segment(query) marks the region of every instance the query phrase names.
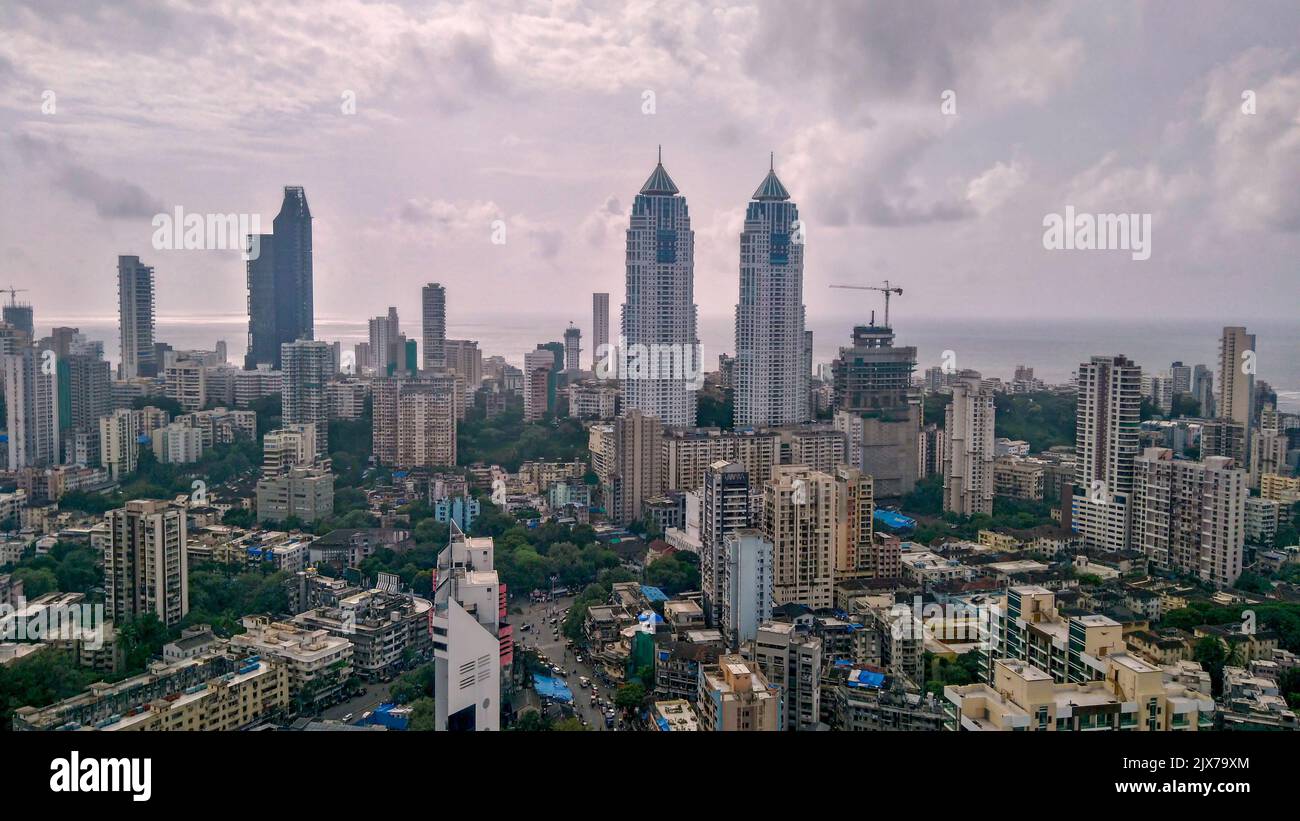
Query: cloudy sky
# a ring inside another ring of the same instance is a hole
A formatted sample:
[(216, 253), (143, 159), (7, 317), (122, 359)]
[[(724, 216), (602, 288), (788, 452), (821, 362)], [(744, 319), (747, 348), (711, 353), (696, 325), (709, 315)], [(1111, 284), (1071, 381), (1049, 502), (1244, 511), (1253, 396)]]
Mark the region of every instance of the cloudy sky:
[[(0, 279), (26, 288), (41, 317), (114, 316), (116, 254), (133, 253), (156, 266), (160, 315), (244, 313), (244, 266), (235, 252), (154, 250), (150, 220), (159, 211), (260, 213), (268, 229), (285, 184), (304, 185), (315, 217), (316, 312), (319, 318), (364, 319), (393, 304), (414, 321), (422, 282), (446, 283), (452, 310), (564, 311), (585, 320), (591, 291), (623, 292), (623, 232), (632, 198), (654, 166), (656, 147), (690, 205), (696, 236), (696, 295), (702, 315), (726, 315), (736, 302), (738, 237), (745, 202), (765, 173), (770, 151), (807, 224), (806, 302), (811, 313), (844, 313), (863, 304), (827, 284), (891, 279), (908, 289), (907, 310), (929, 316), (1210, 317), (1229, 323), (1294, 316), (1300, 260), (1300, 9), (1294, 2), (957, 3), (949, 1), (695, 3), (674, 0), (434, 3), (315, 0), (300, 3), (5, 0), (0, 18)], [(1139, 262), (1123, 251), (1044, 251), (1043, 218), (1072, 204), (1078, 211), (1150, 213), (1153, 226), (1151, 259)], [(506, 222), (506, 244), (491, 244), (491, 224)]]

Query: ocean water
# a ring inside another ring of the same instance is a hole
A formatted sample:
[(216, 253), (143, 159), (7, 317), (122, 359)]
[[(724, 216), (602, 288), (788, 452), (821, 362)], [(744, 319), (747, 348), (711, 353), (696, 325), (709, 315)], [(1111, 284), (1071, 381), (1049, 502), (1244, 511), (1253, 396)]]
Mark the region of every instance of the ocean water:
[[(1148, 371), (1166, 370), (1173, 361), (1217, 369), (1218, 341), (1223, 323), (1212, 320), (1088, 320), (1068, 318), (952, 319), (910, 318), (896, 321), (897, 344), (918, 347), (918, 372), (940, 363), (944, 351), (953, 351), (957, 368), (973, 368), (986, 375), (1010, 379), (1017, 365), (1033, 367), (1037, 377), (1049, 383), (1067, 382), (1078, 364), (1097, 354), (1124, 354)], [(573, 312), (505, 313), (477, 312), (470, 321), (448, 316), (448, 337), (477, 339), (485, 356), (500, 355), (520, 366), (525, 353), (541, 342), (560, 341)], [(1278, 393), (1281, 410), (1300, 414), (1300, 322), (1245, 322), (1258, 341), (1258, 379), (1269, 382)], [(241, 363), (247, 340), (247, 317), (240, 315), (157, 317), (156, 338), (179, 348), (211, 349), (218, 340), (226, 341), (231, 362)], [(841, 346), (849, 344), (852, 326), (865, 318), (814, 316), (808, 320), (814, 335), (814, 362), (830, 362)], [(38, 317), (38, 333), (56, 325), (76, 326), (91, 338), (104, 341), (106, 356), (115, 362), (119, 354), (118, 330), (115, 317)], [(734, 321), (731, 315), (701, 315), (699, 328), (706, 369), (711, 371), (718, 355), (734, 350)], [(316, 339), (341, 342), (345, 349), (368, 338), (366, 320), (320, 317), (316, 321)], [(419, 319), (413, 316), (403, 323), (403, 331), (418, 339)], [(584, 341), (584, 365), (590, 358), (590, 328), (583, 323)], [(611, 305), (612, 326), (617, 327), (618, 305)]]

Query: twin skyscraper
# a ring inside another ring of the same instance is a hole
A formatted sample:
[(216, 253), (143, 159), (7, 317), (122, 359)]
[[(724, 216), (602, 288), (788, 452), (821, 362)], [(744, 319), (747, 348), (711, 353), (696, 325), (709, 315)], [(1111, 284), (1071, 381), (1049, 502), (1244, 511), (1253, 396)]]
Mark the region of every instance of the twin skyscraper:
[[(739, 294), (735, 324), (735, 424), (737, 428), (795, 424), (809, 420), (809, 380), (812, 367), (811, 334), (805, 330), (805, 309), (802, 301), (805, 230), (788, 192), (771, 167), (748, 204), (739, 247)], [(633, 202), (626, 248), (626, 297), (622, 318), (623, 346), (654, 358), (654, 367), (623, 375), (624, 407), (657, 417), (665, 426), (690, 427), (696, 424), (695, 380), (702, 368), (694, 293), (694, 235), (686, 202), (660, 160)]]

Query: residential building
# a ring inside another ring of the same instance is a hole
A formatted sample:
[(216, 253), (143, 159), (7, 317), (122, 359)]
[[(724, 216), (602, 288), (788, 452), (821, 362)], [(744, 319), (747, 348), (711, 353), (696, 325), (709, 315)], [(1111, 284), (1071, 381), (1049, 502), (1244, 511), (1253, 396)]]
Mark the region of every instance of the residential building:
[(13, 472), (26, 467), (48, 467), (60, 462), (60, 414), (56, 357), (52, 350), (43, 351), (31, 346), (19, 348), (0, 357), (4, 370), (4, 396), (6, 409), (8, 469)]
[(610, 343), (609, 332), (609, 293), (593, 293), (593, 325), (592, 370), (595, 371), (598, 363), (610, 353), (608, 347)]
[(991, 682), (966, 685), (948, 685), (943, 689), (949, 712), (948, 730), (973, 731), (1195, 731), (1213, 729), (1215, 705), (1209, 693), (1192, 689), (1183, 684), (1164, 681), (1162, 669), (1121, 651), (1101, 658), (1103, 673), (1098, 680), (1064, 683), (1026, 661), (1013, 659), (996, 659)]
[(446, 334), (446, 290), (440, 283), (428, 283), (422, 289), (422, 326), (423, 348), (423, 369), (434, 371), (448, 366), (445, 348)]
[(122, 508), (107, 512), (109, 539), (104, 556), (105, 609), (109, 619), (121, 624), (149, 613), (155, 614), (164, 625), (170, 627), (179, 623), (189, 610), (187, 539), (187, 520), (185, 508), (166, 501), (132, 500)]
[(815, 730), (821, 714), (820, 692), (822, 653), (822, 641), (807, 630), (786, 622), (767, 622), (760, 626), (750, 648), (750, 655), (769, 684), (779, 687), (788, 728), (792, 730)]
[(773, 597), (775, 602), (800, 604), (814, 609), (832, 607), (836, 535), (836, 482), (830, 475), (801, 466), (780, 466), (773, 469), (772, 479), (764, 485), (763, 516), (763, 534), (773, 545)]
[[(631, 367), (636, 373), (621, 374), (625, 407), (658, 419), (664, 427), (694, 426), (696, 419), (695, 376), (703, 374), (697, 330), (697, 308), (693, 299), (694, 271), (694, 237), (686, 202), (660, 161), (633, 201), (626, 243), (626, 296), (622, 316), (622, 344), (629, 359), (639, 357)], [(662, 365), (666, 359), (673, 363), (666, 375), (650, 364)]]
[(141, 263), (139, 256), (118, 256), (119, 323), (121, 359), (118, 371), (119, 379), (127, 380), (139, 377), (152, 377), (158, 375), (159, 363), (155, 357), (154, 338), (155, 325), (154, 310), (154, 269)]
[(812, 418), (809, 409), (810, 362), (805, 369), (805, 308), (802, 301), (803, 273), (803, 230), (797, 207), (771, 167), (748, 204), (740, 240), (739, 296), (736, 311), (735, 342), (735, 426), (740, 427), (798, 424)]
[(771, 619), (773, 596), (773, 545), (759, 530), (746, 528), (728, 530), (723, 535), (719, 553), (718, 574), (718, 588), (721, 607), (717, 625), (729, 647), (738, 648), (755, 639), (760, 625)]
[(994, 492), (994, 401), (992, 392), (982, 386), (979, 378), (964, 370), (952, 384), (952, 402), (946, 407), (945, 444), (946, 463), (943, 473), (943, 510), (964, 516), (980, 514), (992, 515)]
[(1132, 547), (1146, 553), (1153, 565), (1162, 570), (1190, 574), (1219, 589), (1231, 587), (1241, 573), (1246, 524), (1245, 506), (1248, 495), (1246, 472), (1235, 467), (1230, 457), (1211, 456), (1200, 462), (1175, 460), (1173, 452), (1166, 448), (1149, 448), (1134, 460), (1135, 472), (1132, 499)]
[(1087, 547), (1111, 551), (1125, 550), (1129, 547), (1130, 497), (1133, 489), (1134, 459), (1138, 455), (1141, 369), (1123, 356), (1093, 356), (1089, 362), (1080, 364), (1077, 375), (1076, 445), (1076, 476), (1071, 505), (1071, 523)]
[(258, 480), (256, 489), (257, 515), (259, 522), (281, 522), (292, 517), (307, 525), (332, 515), (334, 507), (334, 476), (329, 469), (312, 467), (293, 467), (277, 475), (264, 476)]
[(303, 339), (281, 345), (282, 395), (282, 422), (286, 427), (298, 425), (313, 425), (317, 434), (315, 438), (316, 455), (324, 456), (328, 450), (329, 405), (325, 386), (334, 375), (333, 348), (325, 342)]
[(245, 616), (242, 620), (244, 632), (231, 637), (230, 645), (253, 655), (271, 659), (285, 668), (288, 679), (288, 696), (299, 712), (319, 709), (344, 696), (344, 688), (353, 671), (353, 646), (349, 639), (332, 635), (324, 629), (305, 629), (299, 625), (273, 621), (267, 616)]
[(706, 468), (701, 496), (701, 542), (700, 565), (703, 606), (708, 624), (712, 626), (720, 625), (726, 595), (723, 583), (724, 563), (722, 554), (724, 537), (727, 533), (751, 526), (749, 477), (741, 463), (720, 461)]
[(780, 689), (768, 683), (756, 663), (748, 661), (738, 655), (724, 655), (719, 657), (717, 665), (701, 666), (699, 680), (699, 695), (696, 703), (702, 729), (706, 731), (779, 731), (785, 729), (786, 723), (783, 713)]

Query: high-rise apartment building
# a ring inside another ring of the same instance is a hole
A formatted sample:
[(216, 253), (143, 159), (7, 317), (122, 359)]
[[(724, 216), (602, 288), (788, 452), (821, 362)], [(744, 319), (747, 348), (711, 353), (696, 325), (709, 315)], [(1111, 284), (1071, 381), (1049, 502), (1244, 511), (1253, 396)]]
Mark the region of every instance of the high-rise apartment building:
[(12, 471), (27, 467), (48, 467), (60, 463), (60, 415), (57, 367), (53, 351), (43, 351), (31, 346), (25, 346), (2, 356), (4, 374), (7, 432), (8, 469)]
[(609, 336), (609, 293), (593, 293), (593, 324), (592, 371), (596, 369), (597, 363), (608, 354)]
[(1248, 428), (1254, 421), (1256, 335), (1248, 334), (1245, 327), (1224, 327), (1221, 338), (1219, 352), (1219, 376), (1218, 417), (1231, 420)]
[(602, 499), (606, 514), (613, 523), (625, 524), (642, 519), (644, 500), (660, 495), (663, 489), (660, 453), (662, 426), (655, 417), (634, 410), (606, 425), (593, 425), (590, 430), (590, 447), (593, 471), (599, 480)]
[(1134, 472), (1133, 460), (1138, 455), (1141, 399), (1141, 368), (1122, 356), (1096, 356), (1079, 366), (1077, 378), (1076, 435), (1076, 477), (1073, 491), (1071, 522), (1086, 546), (1111, 551), (1128, 549), (1129, 515)]
[(399, 350), (400, 324), (396, 307), (389, 307), (386, 315), (372, 318), (369, 322), (369, 348), (373, 366), (379, 376), (391, 376), (395, 370), (399, 370), (400, 358)]
[(1190, 391), (1199, 406), (1199, 415), (1205, 419), (1216, 416), (1215, 399), (1215, 390), (1213, 374), (1210, 368), (1202, 364), (1198, 364), (1194, 366)]
[(700, 537), (701, 541), (700, 566), (704, 615), (709, 625), (720, 625), (725, 596), (723, 585), (723, 539), (728, 532), (750, 527), (750, 485), (748, 475), (743, 465), (737, 462), (717, 461), (705, 470), (701, 501)]
[(735, 423), (737, 427), (796, 424), (809, 420), (809, 382), (812, 365), (805, 361), (805, 310), (802, 300), (804, 243), (797, 208), (772, 168), (748, 202), (740, 243), (739, 293), (735, 324)]
[(763, 533), (774, 546), (773, 597), (776, 604), (795, 603), (816, 609), (833, 607), (835, 545), (837, 536), (835, 479), (828, 474), (802, 466), (788, 465), (774, 468), (771, 480), (764, 485), (763, 516)]
[[(59, 417), (65, 462), (94, 466), (99, 464), (99, 419), (112, 412), (112, 385), (110, 364), (99, 355), (88, 353), (69, 353), (58, 358)], [(74, 450), (79, 440), (83, 443), (79, 454)]]
[(952, 384), (952, 400), (945, 410), (945, 453), (947, 461), (943, 473), (943, 510), (965, 516), (980, 514), (992, 515), (994, 492), (994, 399), (992, 391), (982, 386), (980, 378), (963, 374)]
[(897, 545), (886, 542), (876, 543), (874, 529), (874, 485), (872, 477), (849, 465), (840, 465), (834, 471), (837, 511), (835, 518), (837, 529), (835, 549), (834, 579), (869, 578), (893, 578), (900, 575), (900, 559)]
[(157, 376), (159, 364), (156, 359), (154, 344), (155, 319), (154, 314), (154, 268), (141, 264), (139, 256), (118, 256), (119, 321), (121, 358), (118, 377), (124, 380), (142, 376)]
[(717, 626), (728, 647), (739, 648), (756, 637), (759, 626), (771, 618), (773, 602), (773, 546), (758, 529), (743, 528), (728, 532), (723, 536), (718, 565), (718, 588), (720, 592), (721, 613)]
[(656, 417), (666, 427), (695, 425), (696, 413), (695, 374), (703, 373), (697, 331), (697, 309), (693, 299), (694, 237), (686, 202), (660, 161), (634, 200), (626, 243), (626, 296), (622, 316), (622, 334), (630, 357), (646, 357), (635, 373), (623, 374), (624, 407)]
[(751, 647), (751, 655), (767, 681), (780, 689), (788, 729), (803, 731), (815, 730), (821, 719), (820, 708), (822, 641), (808, 630), (787, 622), (769, 622), (760, 626)]
[(422, 467), (454, 467), (456, 463), (456, 441), (458, 398), (454, 377), (446, 375), (431, 375), (402, 384), (397, 397), (397, 444), (395, 465), (403, 468)]
[(317, 453), (321, 456), (328, 452), (328, 435), (329, 405), (326, 387), (334, 372), (332, 346), (323, 341), (298, 340), (283, 345), (281, 353), (282, 369), (282, 421), (285, 426), (314, 425)]
[(422, 326), (423, 348), (423, 368), (427, 370), (445, 367), (447, 363), (445, 347), (446, 335), (446, 290), (440, 283), (429, 283), (422, 288)]
[(1241, 573), (1245, 530), (1245, 504), (1249, 495), (1246, 473), (1226, 457), (1210, 456), (1199, 462), (1174, 459), (1173, 451), (1166, 448), (1147, 448), (1135, 461), (1135, 476), (1132, 497), (1132, 548), (1143, 551), (1154, 566), (1166, 571), (1186, 573), (1220, 589), (1231, 587)]
[(524, 379), (524, 420), (529, 421), (539, 420), (554, 407), (554, 387), (559, 366), (554, 351), (548, 348), (541, 347), (525, 354)]
[(99, 432), (101, 465), (107, 469), (114, 480), (118, 480), (135, 471), (138, 462), (139, 440), (144, 433), (142, 429), (142, 411), (133, 409), (116, 409), (109, 415), (103, 416), (99, 421)]
[(206, 379), (206, 368), (201, 360), (171, 357), (169, 362), (162, 368), (165, 382), (165, 395), (178, 403), (184, 411), (195, 411), (203, 409), (207, 402)]
[(166, 501), (132, 500), (122, 508), (107, 512), (109, 539), (105, 549), (105, 567), (106, 611), (108, 618), (120, 624), (149, 613), (154, 613), (165, 626), (171, 627), (179, 623), (189, 610), (186, 512), (185, 508)]
[(251, 243), (247, 271), (249, 302), (249, 339), (244, 369), (254, 370), (261, 364), (279, 370), (282, 343), (314, 338), (314, 308), (312, 219), (303, 187), (286, 186), (280, 210), (273, 222), (273, 235), (260, 235)]

